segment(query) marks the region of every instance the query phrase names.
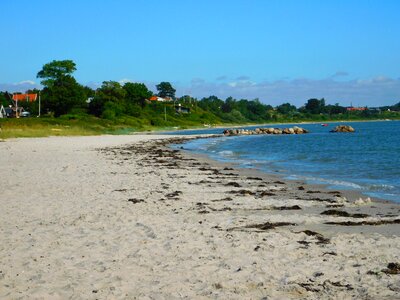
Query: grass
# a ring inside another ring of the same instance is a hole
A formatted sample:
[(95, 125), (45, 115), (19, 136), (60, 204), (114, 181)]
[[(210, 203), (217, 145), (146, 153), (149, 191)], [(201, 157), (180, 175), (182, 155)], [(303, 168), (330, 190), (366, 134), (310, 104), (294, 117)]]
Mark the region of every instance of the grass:
[(155, 131), (161, 131), (202, 127), (202, 122), (195, 120), (189, 120), (186, 118), (180, 118), (176, 116), (167, 116), (167, 121), (164, 121), (163, 117), (147, 119), (124, 116), (114, 120), (108, 120), (99, 118), (89, 115), (65, 115), (58, 118), (51, 117), (31, 118), (20, 118), (0, 119), (0, 139), (40, 137), (55, 136), (79, 136), (109, 134), (129, 134), (134, 132)]
[(58, 136), (94, 135), (98, 135), (122, 129), (120, 127), (115, 125), (110, 122), (92, 117), (87, 117), (80, 119), (54, 118), (44, 118), (31, 118), (9, 119), (0, 119), (0, 138), (2, 139), (22, 137), (35, 137)]

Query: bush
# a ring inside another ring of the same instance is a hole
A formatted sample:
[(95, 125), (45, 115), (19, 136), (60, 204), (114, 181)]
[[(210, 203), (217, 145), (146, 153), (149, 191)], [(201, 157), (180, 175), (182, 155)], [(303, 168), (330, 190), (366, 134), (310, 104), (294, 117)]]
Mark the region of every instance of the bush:
[(102, 111), (101, 117), (105, 119), (111, 120), (115, 120), (116, 117), (122, 115), (124, 111), (124, 108), (122, 104), (114, 102), (110, 102), (110, 101), (105, 103), (103, 113)]
[(116, 118), (116, 112), (114, 110), (110, 109), (105, 109), (102, 114), (101, 117), (108, 120), (115, 120)]

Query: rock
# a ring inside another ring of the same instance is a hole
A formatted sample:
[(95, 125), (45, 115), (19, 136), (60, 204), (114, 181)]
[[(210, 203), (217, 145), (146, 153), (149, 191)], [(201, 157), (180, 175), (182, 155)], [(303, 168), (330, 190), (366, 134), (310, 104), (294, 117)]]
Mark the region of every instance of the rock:
[(387, 265), (387, 269), (381, 271), (387, 274), (393, 275), (400, 274), (400, 263), (396, 263), (392, 262)]
[(348, 125), (339, 125), (337, 126), (332, 130), (329, 132), (355, 132), (355, 129), (352, 127)]
[(353, 203), (356, 205), (363, 205), (370, 204), (372, 202), (370, 198), (369, 197), (365, 199), (360, 198)]
[(307, 133), (309, 132), (305, 129), (295, 126), (292, 128), (283, 128), (285, 129), (277, 128), (257, 128), (253, 130), (237, 129), (225, 129), (223, 132), (224, 135), (229, 136), (245, 135), (266, 134), (300, 134)]
[(300, 134), (305, 133), (303, 128), (302, 128), (295, 126), (293, 128), (295, 134)]
[(268, 134), (273, 134), (274, 132), (274, 128), (268, 128), (266, 129)]

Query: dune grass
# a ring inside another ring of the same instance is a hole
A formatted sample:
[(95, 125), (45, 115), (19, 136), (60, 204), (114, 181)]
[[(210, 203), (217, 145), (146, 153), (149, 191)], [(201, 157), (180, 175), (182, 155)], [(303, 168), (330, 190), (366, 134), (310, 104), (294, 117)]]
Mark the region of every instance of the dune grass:
[(58, 136), (94, 135), (98, 135), (107, 133), (111, 133), (118, 130), (121, 130), (123, 126), (117, 125), (105, 120), (92, 117), (88, 117), (79, 119), (57, 118), (31, 118), (9, 119), (0, 119), (0, 139), (23, 137), (35, 137)]
[(162, 131), (178, 129), (195, 128), (203, 126), (196, 121), (179, 119), (169, 116), (166, 123), (162, 118), (151, 121), (146, 119), (124, 116), (114, 120), (108, 120), (88, 115), (66, 115), (58, 118), (51, 117), (31, 118), (18, 118), (0, 119), (0, 139), (37, 137), (58, 136), (81, 136), (90, 135), (113, 134), (130, 134), (135, 132), (154, 131)]

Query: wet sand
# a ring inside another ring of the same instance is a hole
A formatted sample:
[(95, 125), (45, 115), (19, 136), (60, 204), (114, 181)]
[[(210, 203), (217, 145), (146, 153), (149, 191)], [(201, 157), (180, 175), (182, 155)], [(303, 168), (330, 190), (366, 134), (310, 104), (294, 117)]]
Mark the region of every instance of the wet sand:
[(396, 299), (400, 291), (400, 265), (400, 205), (386, 202), (357, 201), (360, 195), (341, 191), (329, 191), (320, 186), (312, 186), (296, 181), (287, 181), (251, 170), (241, 170), (183, 151), (167, 148), (168, 143), (182, 143), (183, 137), (148, 135), (127, 136), (65, 137), (8, 140), (0, 143), (0, 275), (0, 298), (9, 299), (172, 299), (319, 299), (324, 298), (345, 299), (349, 298)]

